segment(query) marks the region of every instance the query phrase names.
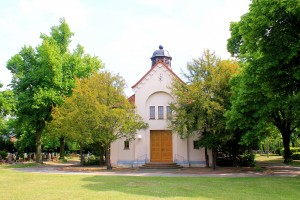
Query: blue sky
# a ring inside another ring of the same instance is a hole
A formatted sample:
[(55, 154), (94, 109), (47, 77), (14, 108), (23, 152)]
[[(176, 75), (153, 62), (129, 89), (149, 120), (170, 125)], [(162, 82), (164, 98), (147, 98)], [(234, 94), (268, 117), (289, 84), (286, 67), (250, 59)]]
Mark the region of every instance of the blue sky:
[(6, 67), (6, 63), (13, 55), (18, 53), (23, 45), (37, 46), (41, 41), (39, 37), (41, 33), (49, 33), (51, 26), (59, 25), (59, 19), (64, 17), (75, 35), (72, 40), (71, 50), (78, 44), (84, 45), (86, 53), (98, 56), (105, 64), (107, 69), (115, 73), (119, 73), (126, 81), (128, 86), (126, 90), (127, 96), (132, 94), (131, 88), (151, 67), (150, 57), (161, 43), (172, 57), (172, 70), (181, 77), (181, 72), (192, 59), (201, 56), (204, 49), (210, 49), (223, 59), (231, 57), (226, 49), (226, 42), (230, 35), (229, 28), (230, 21), (238, 21), (242, 15), (248, 11), (250, 0), (125, 0), (11, 0), (0, 2), (0, 23), (1, 27), (0, 36), (1, 45), (0, 52), (0, 83), (9, 84), (11, 76)]

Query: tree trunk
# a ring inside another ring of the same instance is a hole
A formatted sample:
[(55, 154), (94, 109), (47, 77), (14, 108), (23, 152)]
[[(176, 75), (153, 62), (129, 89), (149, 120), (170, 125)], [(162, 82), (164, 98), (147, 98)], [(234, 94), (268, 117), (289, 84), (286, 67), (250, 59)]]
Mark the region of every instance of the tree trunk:
[(110, 158), (110, 144), (106, 145), (106, 162), (107, 170), (111, 170), (112, 168)]
[(288, 163), (292, 161), (290, 147), (290, 143), (291, 135), (293, 131), (293, 129), (291, 129), (292, 119), (291, 119), (285, 116), (289, 116), (284, 112), (282, 111), (278, 113), (273, 113), (274, 123), (274, 124), (278, 129), (280, 132), (282, 136), (283, 143), (284, 149), (284, 163)]
[(284, 163), (288, 163), (292, 161), (290, 147), (290, 139), (291, 133), (288, 131), (280, 133), (282, 134), (282, 135), (284, 150)]
[(209, 158), (206, 146), (205, 149), (205, 155), (206, 167), (209, 168)]
[(60, 155), (59, 159), (61, 160), (65, 158), (65, 137), (61, 137), (60, 140)]
[(42, 163), (42, 156), (41, 147), (41, 143), (42, 129), (37, 128), (36, 131), (36, 163)]
[(80, 147), (80, 163), (82, 167), (84, 165), (84, 161), (83, 150), (83, 146), (81, 142), (79, 143)]
[(212, 151), (212, 169), (215, 170), (216, 170), (217, 166), (217, 162), (216, 164), (217, 158), (217, 151), (218, 150), (214, 149)]
[(100, 156), (99, 161), (99, 165), (103, 165), (104, 163), (104, 155), (105, 151), (102, 144), (100, 144), (100, 150), (99, 154)]

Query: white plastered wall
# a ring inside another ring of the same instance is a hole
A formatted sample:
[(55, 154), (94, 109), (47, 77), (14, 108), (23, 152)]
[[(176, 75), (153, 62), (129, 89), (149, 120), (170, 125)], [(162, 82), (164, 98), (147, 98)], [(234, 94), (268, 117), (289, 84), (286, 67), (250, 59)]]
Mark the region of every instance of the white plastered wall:
[[(163, 64), (159, 63), (153, 68), (151, 72), (144, 77), (133, 89), (135, 93), (135, 97), (136, 113), (140, 115), (145, 122), (149, 124), (149, 128), (145, 130), (141, 130), (137, 131), (137, 138), (130, 143), (130, 150), (124, 150), (124, 139), (120, 139), (113, 143), (111, 147), (111, 161), (113, 166), (124, 167), (136, 167), (150, 161), (150, 130), (170, 130), (166, 118), (166, 107), (174, 100), (170, 94), (170, 89), (174, 76)], [(200, 167), (205, 166), (205, 162), (204, 149), (193, 149), (193, 141), (197, 139), (198, 135), (188, 139), (182, 139), (175, 133), (173, 133), (173, 161), (185, 167)], [(158, 106), (164, 106), (164, 119), (159, 121), (158, 117)], [(155, 106), (155, 120), (150, 120), (150, 111), (149, 106)], [(210, 157), (211, 159), (211, 153), (209, 150)]]

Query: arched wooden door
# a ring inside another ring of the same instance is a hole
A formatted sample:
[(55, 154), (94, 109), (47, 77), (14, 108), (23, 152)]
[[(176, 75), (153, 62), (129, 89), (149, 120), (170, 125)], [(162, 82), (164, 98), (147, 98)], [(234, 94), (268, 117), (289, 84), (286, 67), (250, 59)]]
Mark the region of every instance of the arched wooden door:
[(169, 130), (151, 130), (150, 133), (150, 162), (172, 162), (172, 132)]

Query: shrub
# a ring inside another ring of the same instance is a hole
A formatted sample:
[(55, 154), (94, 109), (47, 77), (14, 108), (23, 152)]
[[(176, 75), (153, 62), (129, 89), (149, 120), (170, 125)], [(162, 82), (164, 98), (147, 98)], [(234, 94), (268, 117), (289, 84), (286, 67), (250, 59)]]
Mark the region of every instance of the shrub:
[(293, 155), (291, 156), (293, 160), (300, 160), (300, 152), (296, 152), (298, 153), (291, 154)]
[(255, 166), (255, 158), (254, 154), (244, 154), (242, 155), (241, 155), (239, 160), (238, 163), (239, 161), (238, 165), (242, 167), (251, 167)]
[(7, 155), (8, 155), (6, 151), (0, 151), (0, 156), (2, 159), (6, 159)]
[(97, 157), (93, 155), (91, 155), (88, 159), (88, 160), (84, 162), (84, 165), (99, 165), (99, 157)]

